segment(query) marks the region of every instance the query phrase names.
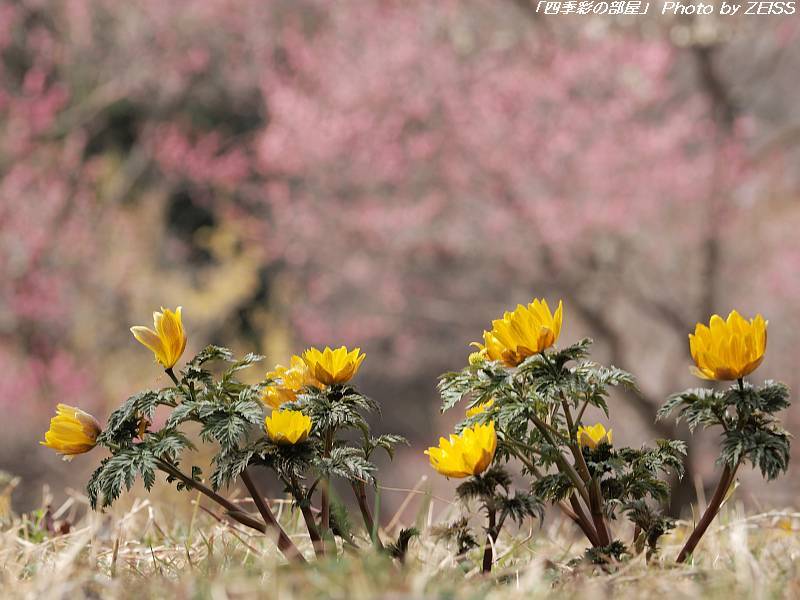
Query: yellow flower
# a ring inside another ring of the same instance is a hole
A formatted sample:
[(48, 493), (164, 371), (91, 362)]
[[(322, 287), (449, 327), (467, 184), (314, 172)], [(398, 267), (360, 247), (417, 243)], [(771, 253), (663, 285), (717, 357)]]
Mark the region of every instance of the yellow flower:
[(577, 433), (577, 439), (580, 446), (586, 446), (592, 449), (603, 443), (612, 444), (612, 429), (606, 430), (602, 424), (598, 423), (594, 425), (586, 427), (580, 426)]
[(759, 314), (749, 321), (745, 319), (734, 309), (725, 321), (718, 315), (711, 316), (709, 327), (701, 323), (697, 324), (694, 334), (689, 334), (690, 352), (697, 367), (692, 367), (692, 372), (700, 378), (715, 380), (736, 380), (748, 375), (760, 365), (764, 357), (767, 341), (767, 321)]
[(484, 344), (474, 343), (491, 361), (500, 360), (507, 366), (513, 367), (519, 365), (525, 358), (538, 353), (553, 345), (559, 337), (563, 315), (563, 304), (560, 300), (555, 313), (551, 312), (546, 300), (535, 299), (526, 306), (520, 305), (512, 312), (505, 312), (503, 318), (492, 321), (492, 331), (484, 331)]
[(81, 454), (89, 451), (96, 446), (96, 439), (101, 431), (98, 421), (91, 415), (77, 408), (62, 404), (57, 404), (57, 415), (51, 419), (49, 429), (45, 434), (45, 440), (39, 443), (48, 447), (63, 455), (68, 459), (77, 454)]
[(182, 308), (178, 307), (174, 312), (162, 307), (160, 312), (153, 312), (154, 324), (154, 330), (141, 326), (135, 326), (130, 329), (136, 339), (151, 350), (154, 354), (157, 361), (166, 369), (172, 368), (180, 358), (185, 349), (187, 341), (181, 319)]
[(321, 351), (316, 348), (310, 348), (304, 352), (303, 359), (315, 379), (324, 385), (340, 384), (348, 381), (356, 374), (360, 365), (366, 356), (360, 353), (360, 347), (350, 351), (344, 346), (334, 350), (328, 347)]
[(461, 478), (482, 473), (492, 462), (496, 448), (497, 438), (493, 421), (487, 424), (464, 429), (458, 436), (450, 435), (449, 440), (440, 438), (438, 447), (430, 447), (425, 452), (429, 457), (431, 466), (442, 475), (455, 478)]
[(494, 403), (494, 398), (466, 410), (466, 416), (471, 417), (482, 413), (492, 407)]
[(284, 403), (293, 401), (297, 398), (297, 394), (303, 387), (310, 386), (318, 387), (319, 383), (315, 380), (308, 367), (301, 357), (295, 355), (290, 358), (290, 367), (276, 365), (275, 369), (267, 373), (266, 377), (275, 381), (266, 387), (263, 393), (262, 400), (274, 409), (278, 408)]
[[(475, 352), (470, 353), (468, 358), (468, 362), (470, 366), (476, 366), (482, 364), (487, 358), (487, 350), (480, 350)], [(477, 343), (473, 343), (474, 346)]]
[(310, 432), (312, 424), (311, 418), (298, 411), (286, 410), (272, 411), (272, 414), (265, 419), (265, 427), (269, 437), (274, 443), (284, 445), (292, 445), (306, 440)]

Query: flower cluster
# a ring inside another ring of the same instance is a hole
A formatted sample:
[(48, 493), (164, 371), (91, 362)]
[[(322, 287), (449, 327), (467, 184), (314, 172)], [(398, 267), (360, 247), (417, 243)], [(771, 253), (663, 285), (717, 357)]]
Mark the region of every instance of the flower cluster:
[[(346, 479), (353, 492), (372, 546), (386, 550), (367, 497), (367, 485), (377, 485), (373, 452), (380, 447), (391, 455), (404, 438), (390, 434), (372, 437), (366, 415), (378, 406), (351, 384), (366, 357), (359, 348), (310, 348), (267, 373), (264, 382), (247, 385), (235, 375), (263, 358), (250, 353), (237, 361), (227, 349), (208, 345), (176, 374), (175, 369), (187, 346), (181, 307), (154, 312), (154, 328), (132, 327), (133, 336), (152, 352), (175, 386), (134, 394), (109, 416), (105, 431), (94, 417), (78, 408), (60, 404), (42, 443), (69, 459), (101, 445), (109, 451), (91, 477), (86, 491), (93, 506), (111, 504), (139, 476), (149, 490), (159, 469), (181, 489), (194, 489), (222, 506), (231, 519), (276, 537), (278, 547), (289, 560), (306, 560), (281, 527), (249, 473), (254, 467), (269, 469), (284, 486), (305, 523), (317, 556), (336, 552), (336, 536), (352, 546), (354, 538), (330, 489), (333, 478)], [(563, 317), (562, 301), (553, 313), (544, 299), (535, 299), (496, 319), (463, 370), (442, 376), (439, 385), (445, 411), (465, 399), (468, 407), (455, 432), (424, 451), (433, 469), (448, 478), (464, 479), (455, 492), (464, 504), (478, 500), (488, 518), (482, 570), (491, 571), (496, 544), (507, 518), (520, 524), (541, 514), (543, 502), (551, 502), (582, 531), (591, 546), (586, 558), (594, 563), (619, 560), (647, 547), (648, 557), (657, 551), (658, 539), (674, 525), (653, 506), (669, 499), (669, 474), (683, 475), (684, 442), (658, 439), (654, 446), (634, 448), (615, 445), (612, 429), (601, 423), (584, 423), (587, 408), (609, 413), (610, 390), (615, 387), (635, 389), (634, 377), (619, 369), (600, 365), (588, 359), (590, 339), (558, 349)], [(749, 321), (733, 310), (725, 320), (717, 314), (688, 336), (694, 374), (704, 379), (736, 382), (728, 390), (694, 389), (671, 396), (659, 412), (660, 419), (674, 411), (691, 426), (721, 427), (723, 439), (719, 461), (723, 468), (718, 488), (677, 558), (679, 563), (691, 555), (718, 510), (741, 465), (748, 460), (769, 480), (786, 471), (789, 459), (789, 436), (775, 415), (790, 404), (787, 386), (769, 381), (757, 388), (744, 380), (762, 363), (766, 351), (767, 323), (760, 314)], [(200, 425), (200, 440), (217, 446), (208, 486), (198, 466), (188, 475), (181, 470), (182, 454), (195, 448), (181, 427), (190, 421)], [(245, 513), (219, 492), (240, 479), (252, 496), (262, 520)], [(612, 525), (624, 515), (638, 532), (631, 549), (614, 536)], [(387, 548), (399, 558), (413, 533), (405, 531)], [(472, 539), (467, 520), (454, 524), (452, 534), (461, 540)], [(159, 406), (171, 411), (161, 428), (153, 429), (153, 415)], [(511, 468), (517, 465), (526, 487), (514, 490)], [(229, 365), (217, 379), (207, 366), (216, 361)]]
[[(609, 414), (609, 387), (635, 388), (633, 377), (620, 369), (601, 366), (587, 359), (591, 342), (587, 339), (562, 349), (556, 348), (563, 321), (563, 303), (553, 313), (545, 299), (534, 299), (493, 321), (462, 371), (443, 375), (439, 386), (445, 411), (463, 399), (469, 402), (465, 421), (458, 426), (460, 433), (427, 450), (432, 468), (447, 477), (472, 478), (460, 487), (459, 498), (480, 499), (491, 518), (508, 501), (498, 495), (497, 476), (505, 482), (504, 470), (518, 463), (535, 498), (553, 503), (580, 528), (593, 548), (586, 556), (593, 562), (619, 559), (631, 552), (615, 537), (611, 526), (622, 512), (638, 531), (633, 550), (648, 548), (648, 556), (655, 552), (658, 539), (672, 527), (672, 521), (652, 507), (669, 499), (669, 474), (683, 475), (684, 442), (659, 439), (654, 447), (631, 448), (614, 446), (612, 430), (601, 423), (583, 423), (587, 408), (593, 407)], [(748, 321), (734, 311), (725, 319), (715, 314), (708, 325), (699, 324), (689, 338), (694, 373), (704, 379), (737, 380), (739, 385), (726, 392), (694, 389), (671, 398), (660, 412), (661, 417), (678, 407), (691, 426), (721, 424), (723, 429), (722, 463), (726, 466), (720, 482), (720, 495), (714, 499), (678, 558), (680, 562), (692, 551), (714, 515), (741, 462), (749, 458), (769, 479), (784, 471), (788, 462), (788, 437), (771, 414), (788, 406), (788, 390), (781, 384), (768, 383), (756, 390), (742, 381), (762, 363), (766, 349), (766, 322), (760, 314)], [(493, 545), (501, 529), (490, 518), (487, 544)], [(491, 569), (492, 557), (484, 554), (484, 571)]]
[(270, 383), (264, 389), (263, 398), (264, 402), (274, 409), (279, 408), (282, 404), (296, 400), (298, 392), (308, 386), (319, 386), (319, 382), (314, 378), (305, 361), (297, 355), (293, 355), (290, 360), (290, 366), (286, 367), (279, 364), (265, 376)]
[[(261, 384), (243, 384), (235, 375), (263, 358), (250, 353), (237, 361), (227, 349), (209, 345), (177, 371), (177, 366), (188, 344), (182, 320), (182, 308), (154, 312), (154, 329), (138, 326), (130, 329), (136, 339), (152, 352), (175, 386), (134, 394), (109, 416), (105, 431), (93, 417), (80, 409), (60, 404), (42, 443), (69, 458), (103, 445), (110, 453), (91, 476), (87, 489), (92, 506), (112, 504), (139, 476), (148, 490), (154, 483), (158, 469), (181, 489), (195, 489), (223, 507), (230, 518), (259, 531), (277, 535), (278, 548), (291, 560), (306, 560), (277, 521), (249, 473), (255, 467), (269, 468), (292, 496), (295, 508), (301, 512), (316, 553), (322, 556), (335, 548), (334, 538), (338, 536), (352, 543), (353, 537), (330, 493), (330, 479), (345, 478), (354, 491), (371, 542), (377, 547), (383, 547), (373, 520), (366, 485), (375, 484), (375, 466), (369, 459), (377, 447), (392, 454), (395, 446), (405, 440), (393, 434), (372, 437), (363, 412), (377, 409), (377, 405), (349, 384), (366, 357), (358, 348), (312, 348), (291, 357), (288, 367), (277, 365)], [(212, 461), (213, 469), (207, 484), (200, 468), (195, 466), (189, 475), (180, 469), (182, 454), (195, 448), (180, 426), (191, 421), (200, 425), (200, 441), (213, 442), (218, 449)], [(262, 520), (254, 519), (220, 494), (220, 490), (240, 479), (251, 494)], [(171, 411), (161, 428), (153, 429), (153, 414), (159, 406)], [(365, 435), (360, 447), (338, 434), (355, 428)], [(207, 365), (218, 361), (229, 365), (217, 379)], [(311, 509), (315, 501), (320, 505), (317, 514)], [(333, 510), (340, 516), (333, 523)]]

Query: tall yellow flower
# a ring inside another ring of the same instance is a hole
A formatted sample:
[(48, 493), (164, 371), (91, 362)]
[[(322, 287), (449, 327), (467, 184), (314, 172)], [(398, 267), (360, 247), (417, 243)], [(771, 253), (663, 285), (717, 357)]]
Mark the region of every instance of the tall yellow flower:
[(304, 352), (303, 359), (315, 379), (324, 385), (340, 384), (348, 381), (356, 374), (366, 354), (360, 354), (360, 347), (350, 351), (343, 346), (334, 350), (328, 347), (321, 351), (316, 348), (310, 348)]
[(580, 446), (586, 446), (592, 449), (603, 443), (612, 444), (612, 429), (607, 430), (601, 423), (586, 427), (580, 426), (577, 433), (577, 439)]
[(518, 366), (525, 358), (538, 353), (553, 345), (559, 337), (563, 319), (563, 304), (560, 300), (555, 313), (551, 312), (546, 300), (535, 299), (526, 306), (520, 305), (513, 311), (505, 312), (503, 318), (492, 321), (492, 331), (484, 331), (484, 344), (474, 343), (491, 360), (500, 360), (509, 367)]
[(429, 457), (431, 466), (439, 473), (448, 477), (461, 478), (482, 473), (491, 464), (496, 450), (497, 438), (493, 420), (487, 424), (464, 429), (460, 435), (450, 435), (449, 440), (440, 438), (438, 447), (430, 447), (425, 452)]
[(709, 326), (698, 322), (694, 334), (689, 334), (690, 352), (697, 367), (692, 367), (692, 372), (700, 378), (714, 380), (737, 380), (749, 374), (761, 364), (766, 350), (767, 338), (767, 321), (759, 314), (749, 321), (743, 318), (737, 311), (732, 310), (725, 321), (717, 314), (711, 317)]
[(182, 323), (181, 316), (182, 307), (179, 306), (174, 312), (168, 309), (161, 308), (161, 312), (153, 312), (154, 330), (141, 326), (135, 326), (130, 329), (136, 339), (152, 351), (157, 361), (166, 369), (172, 368), (180, 358), (185, 349), (187, 340)]
[(305, 386), (319, 386), (305, 362), (300, 356), (293, 355), (290, 360), (290, 367), (276, 365), (274, 370), (267, 373), (266, 377), (274, 381), (264, 389), (262, 397), (263, 401), (274, 409), (280, 407), (283, 403), (294, 401), (297, 397), (297, 393)]
[(311, 429), (312, 423), (311, 418), (298, 411), (286, 410), (277, 410), (265, 418), (265, 428), (269, 437), (274, 443), (284, 445), (291, 445), (299, 443), (307, 439)]
[(45, 434), (45, 439), (39, 443), (50, 448), (70, 459), (73, 455), (85, 453), (95, 447), (97, 437), (101, 431), (100, 425), (94, 417), (80, 409), (63, 404), (57, 404), (57, 415), (51, 419), (49, 429)]

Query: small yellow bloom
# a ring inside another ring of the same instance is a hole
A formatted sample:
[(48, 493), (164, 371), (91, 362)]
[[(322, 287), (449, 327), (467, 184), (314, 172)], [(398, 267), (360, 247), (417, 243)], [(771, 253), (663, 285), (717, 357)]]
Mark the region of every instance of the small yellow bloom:
[(286, 410), (277, 410), (265, 419), (265, 427), (269, 437), (274, 443), (284, 445), (291, 445), (299, 443), (307, 439), (311, 429), (312, 423), (311, 418), (298, 411)]
[(747, 321), (734, 309), (725, 321), (718, 315), (711, 316), (709, 326), (698, 322), (694, 334), (689, 334), (690, 352), (697, 367), (692, 367), (692, 372), (700, 378), (714, 380), (737, 380), (754, 371), (763, 361), (767, 342), (767, 321), (758, 313), (755, 318)]
[(101, 433), (101, 428), (97, 420), (91, 415), (77, 408), (62, 404), (57, 404), (57, 415), (51, 419), (49, 429), (45, 434), (45, 440), (39, 443), (48, 447), (63, 455), (68, 459), (77, 454), (81, 454), (89, 451), (95, 447), (97, 436)]
[(466, 410), (466, 415), (468, 418), (482, 413), (492, 407), (494, 403), (494, 398)]
[(586, 446), (592, 449), (603, 443), (612, 444), (612, 429), (607, 430), (601, 423), (586, 427), (580, 426), (577, 433), (577, 439), (580, 446)]
[(174, 312), (162, 307), (160, 312), (153, 312), (154, 330), (141, 326), (135, 326), (130, 329), (136, 339), (152, 351), (157, 361), (166, 369), (172, 368), (180, 358), (185, 349), (187, 340), (182, 323), (181, 316), (182, 307), (178, 307)]
[(450, 435), (449, 440), (440, 438), (438, 447), (430, 447), (425, 452), (429, 457), (431, 466), (439, 473), (448, 477), (461, 478), (482, 473), (491, 464), (496, 450), (497, 438), (493, 421), (487, 424), (464, 429), (458, 436)]
[(264, 389), (262, 400), (274, 409), (279, 408), (282, 404), (296, 400), (298, 392), (304, 387), (309, 386), (319, 387), (319, 383), (314, 378), (305, 362), (301, 357), (295, 355), (290, 358), (290, 367), (276, 365), (275, 369), (267, 373), (266, 377), (274, 381)]
[(513, 367), (519, 365), (525, 358), (543, 351), (553, 345), (559, 337), (563, 319), (563, 304), (560, 300), (555, 313), (551, 312), (546, 300), (535, 299), (526, 306), (520, 305), (513, 311), (505, 312), (503, 318), (492, 321), (492, 331), (484, 331), (484, 344), (474, 343), (491, 361), (500, 360), (507, 366)]
[(360, 347), (350, 351), (343, 346), (334, 350), (328, 347), (321, 351), (316, 348), (310, 348), (304, 352), (303, 359), (315, 379), (324, 385), (331, 385), (345, 383), (355, 375), (366, 355), (360, 353)]
[(486, 350), (480, 350), (475, 352), (470, 353), (468, 358), (468, 362), (470, 366), (475, 366), (479, 365), (484, 362), (487, 358), (487, 354)]

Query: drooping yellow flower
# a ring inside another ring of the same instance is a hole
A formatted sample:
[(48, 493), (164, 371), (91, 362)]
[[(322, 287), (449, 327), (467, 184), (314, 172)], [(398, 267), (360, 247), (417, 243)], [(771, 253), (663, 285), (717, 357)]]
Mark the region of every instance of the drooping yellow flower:
[(586, 446), (592, 449), (603, 443), (612, 444), (613, 437), (611, 429), (607, 430), (600, 422), (594, 425), (586, 427), (584, 426), (579, 427), (577, 434), (577, 439), (580, 446)]
[(559, 337), (563, 319), (563, 304), (560, 300), (555, 313), (551, 312), (546, 300), (535, 299), (526, 306), (520, 305), (513, 311), (506, 311), (502, 319), (497, 319), (492, 322), (492, 331), (484, 331), (484, 344), (474, 343), (491, 360), (500, 360), (506, 365), (512, 367), (519, 365), (525, 358), (538, 353), (553, 345)]
[(278, 408), (284, 403), (293, 401), (297, 398), (297, 394), (303, 387), (310, 386), (319, 387), (318, 383), (303, 359), (297, 355), (293, 355), (290, 360), (290, 367), (276, 365), (275, 369), (267, 373), (266, 377), (274, 381), (264, 389), (262, 400), (274, 409)]
[(63, 455), (68, 459), (75, 455), (87, 452), (95, 447), (97, 437), (101, 431), (100, 424), (93, 416), (80, 409), (63, 404), (57, 404), (57, 415), (51, 419), (49, 429), (45, 434), (45, 439), (39, 443), (48, 447)]
[(708, 326), (701, 323), (697, 324), (694, 334), (689, 334), (690, 352), (696, 365), (691, 371), (700, 378), (714, 380), (737, 380), (754, 371), (763, 361), (767, 342), (767, 321), (758, 313), (755, 318), (748, 321), (735, 310), (728, 315), (727, 320), (723, 320), (719, 315), (713, 315)]
[(285, 410), (277, 410), (265, 418), (265, 428), (269, 437), (274, 443), (284, 445), (291, 445), (299, 443), (306, 440), (310, 432), (312, 424), (311, 418), (299, 411)]
[(360, 347), (350, 351), (343, 346), (333, 350), (327, 346), (323, 352), (314, 347), (310, 348), (303, 353), (303, 359), (315, 379), (324, 385), (331, 385), (344, 383), (351, 379), (357, 372), (366, 355), (360, 353)]
[(135, 326), (130, 328), (135, 338), (153, 352), (157, 361), (166, 369), (172, 368), (180, 358), (185, 349), (187, 340), (182, 323), (181, 316), (182, 307), (179, 306), (174, 312), (168, 309), (161, 308), (161, 312), (153, 312), (154, 330), (143, 326)]
[(429, 457), (431, 466), (439, 473), (448, 477), (461, 478), (482, 473), (491, 464), (496, 450), (497, 438), (493, 420), (487, 424), (464, 429), (460, 435), (450, 435), (449, 440), (440, 438), (438, 447), (430, 447), (425, 452)]
[(494, 403), (494, 399), (491, 399), (466, 410), (466, 415), (468, 418), (482, 413), (492, 407)]

